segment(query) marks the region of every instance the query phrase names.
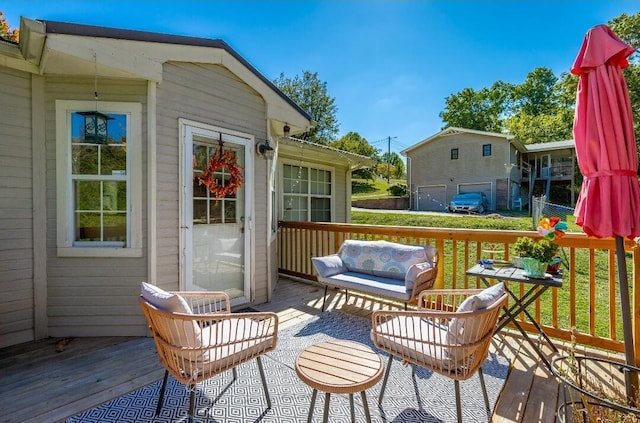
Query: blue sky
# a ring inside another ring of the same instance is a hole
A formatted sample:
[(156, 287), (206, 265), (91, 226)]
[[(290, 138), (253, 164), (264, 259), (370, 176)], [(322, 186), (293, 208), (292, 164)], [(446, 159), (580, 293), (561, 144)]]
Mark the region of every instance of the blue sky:
[(522, 83), (528, 73), (538, 67), (549, 67), (557, 75), (568, 71), (589, 28), (625, 13), (635, 15), (640, 9), (638, 1), (480, 1), (235, 1), (53, 1), (5, 1), (0, 7), (11, 27), (18, 27), (20, 16), (32, 18), (222, 39), (272, 81), (282, 73), (291, 78), (307, 70), (317, 73), (320, 80), (326, 82), (329, 95), (336, 99), (341, 136), (350, 131), (358, 132), (376, 147), (387, 151), (387, 137), (392, 137), (391, 150), (397, 152), (440, 131), (442, 123), (438, 115), (444, 108), (445, 98), (468, 87), (478, 90), (499, 81)]

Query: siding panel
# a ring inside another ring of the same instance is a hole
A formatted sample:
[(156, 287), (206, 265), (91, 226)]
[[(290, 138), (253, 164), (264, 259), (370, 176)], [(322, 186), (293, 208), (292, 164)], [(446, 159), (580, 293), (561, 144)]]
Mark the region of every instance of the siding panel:
[(0, 282), (0, 347), (34, 340), (33, 303), (33, 229), (32, 212), (33, 208), (31, 146), (31, 74), (0, 67), (0, 147)]

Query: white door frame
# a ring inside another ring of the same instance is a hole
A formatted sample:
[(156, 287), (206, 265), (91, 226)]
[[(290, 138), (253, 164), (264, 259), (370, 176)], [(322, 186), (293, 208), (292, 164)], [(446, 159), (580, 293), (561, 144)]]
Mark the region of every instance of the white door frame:
[(206, 138), (216, 139), (215, 133), (220, 133), (242, 138), (234, 142), (245, 145), (245, 172), (244, 189), (245, 193), (244, 210), (245, 221), (244, 232), (244, 297), (237, 298), (231, 301), (232, 305), (243, 304), (251, 301), (252, 292), (251, 285), (252, 277), (253, 237), (253, 177), (252, 173), (254, 156), (254, 137), (248, 134), (182, 118), (179, 119), (180, 151), (179, 187), (180, 191), (179, 219), (180, 237), (180, 289), (185, 289), (193, 271), (192, 265), (193, 225), (191, 218), (193, 214), (193, 188), (191, 175), (193, 171), (193, 158), (192, 153), (193, 137), (199, 135)]

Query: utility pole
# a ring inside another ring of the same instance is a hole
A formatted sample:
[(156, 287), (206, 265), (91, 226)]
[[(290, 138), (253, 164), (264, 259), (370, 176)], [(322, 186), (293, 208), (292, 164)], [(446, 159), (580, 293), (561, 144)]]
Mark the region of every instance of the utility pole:
[(391, 162), (390, 164), (391, 157), (390, 155), (391, 149), (390, 150), (391, 140), (396, 138), (398, 137), (393, 137), (389, 136), (388, 139), (388, 144), (387, 167), (387, 182), (389, 185), (390, 181), (390, 168)]

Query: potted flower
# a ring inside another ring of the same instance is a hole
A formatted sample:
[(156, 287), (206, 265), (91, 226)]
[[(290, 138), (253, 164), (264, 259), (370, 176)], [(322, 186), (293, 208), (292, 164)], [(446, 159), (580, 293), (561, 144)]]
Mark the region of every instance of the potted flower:
[(515, 254), (513, 262), (515, 268), (524, 268), (523, 262), (523, 258), (531, 256), (535, 243), (532, 238), (528, 237), (519, 237), (514, 244), (513, 247), (514, 254)]
[(525, 269), (525, 273), (532, 277), (544, 277), (546, 272), (553, 273), (557, 272), (557, 268), (562, 260), (556, 256), (559, 250), (559, 246), (552, 241), (556, 238), (564, 237), (564, 231), (567, 227), (566, 223), (561, 222), (559, 218), (542, 218), (539, 223), (538, 230), (539, 234), (544, 237), (536, 242), (531, 237), (519, 237), (513, 245), (514, 256), (514, 266)]

